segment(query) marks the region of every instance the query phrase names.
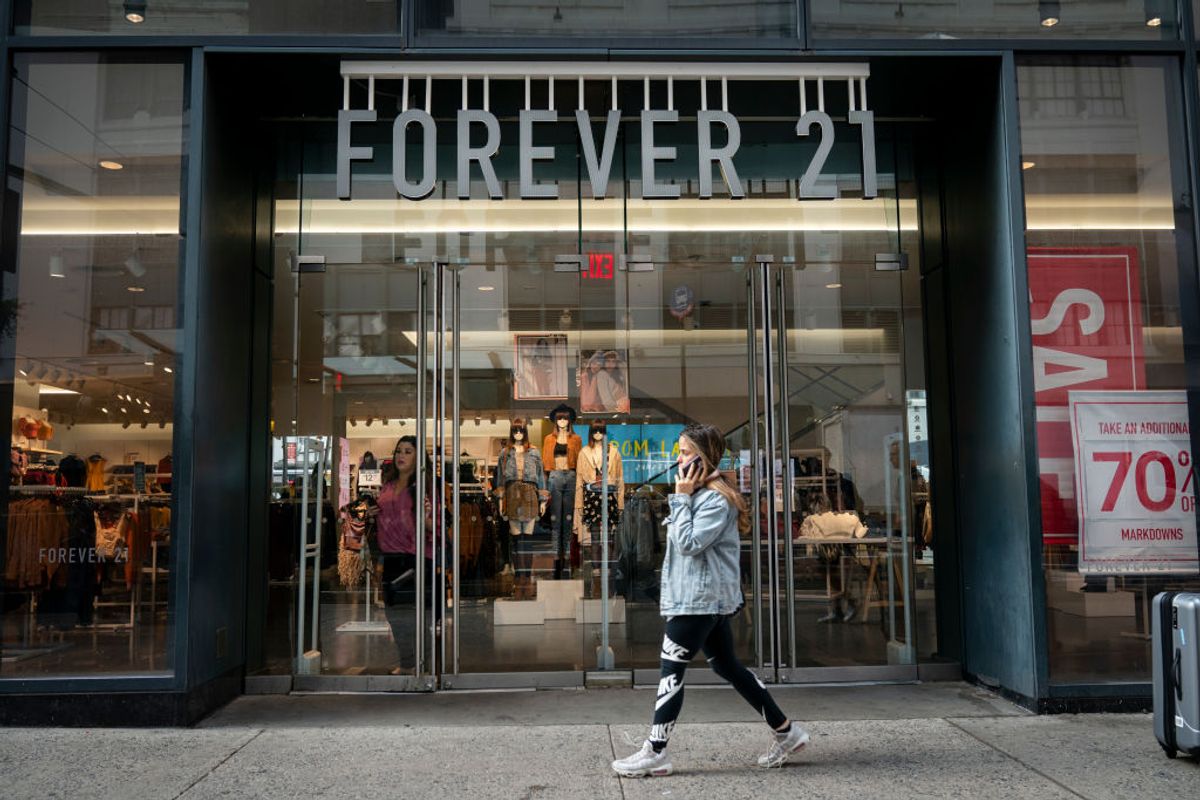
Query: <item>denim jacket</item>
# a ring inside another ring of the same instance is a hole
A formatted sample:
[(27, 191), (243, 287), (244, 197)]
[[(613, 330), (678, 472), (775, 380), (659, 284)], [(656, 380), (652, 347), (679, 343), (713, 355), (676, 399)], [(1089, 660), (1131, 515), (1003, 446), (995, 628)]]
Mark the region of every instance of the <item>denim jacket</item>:
[(497, 489), (513, 481), (524, 481), (534, 484), (538, 490), (544, 490), (546, 486), (546, 479), (540, 454), (536, 449), (526, 446), (524, 454), (523, 471), (518, 475), (518, 460), (515, 450), (509, 446), (499, 455), (495, 485)]
[(660, 614), (665, 617), (679, 615), (730, 614), (738, 610), (743, 603), (740, 579), (740, 539), (737, 527), (737, 512), (718, 491), (701, 488), (692, 495), (674, 494), (669, 496), (670, 514), (667, 520), (667, 548), (662, 567), (660, 605)]

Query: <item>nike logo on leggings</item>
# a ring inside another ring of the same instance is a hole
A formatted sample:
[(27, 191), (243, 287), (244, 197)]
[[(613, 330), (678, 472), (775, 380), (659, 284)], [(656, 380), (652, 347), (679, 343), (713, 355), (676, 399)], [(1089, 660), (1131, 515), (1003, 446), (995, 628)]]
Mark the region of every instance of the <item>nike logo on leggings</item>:
[(679, 676), (674, 675), (670, 675), (661, 679), (659, 685), (655, 709), (657, 710), (663, 707), (667, 703), (681, 690), (683, 683)]
[(661, 653), (660, 654), (661, 659), (681, 663), (688, 663), (691, 659), (691, 655), (686, 648), (672, 641), (669, 637), (664, 635)]

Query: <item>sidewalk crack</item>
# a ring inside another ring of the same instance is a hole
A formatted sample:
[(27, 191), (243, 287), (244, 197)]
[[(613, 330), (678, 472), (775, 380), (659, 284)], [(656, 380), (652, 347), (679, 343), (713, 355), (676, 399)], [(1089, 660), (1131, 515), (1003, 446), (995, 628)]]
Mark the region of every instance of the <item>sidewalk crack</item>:
[(1091, 800), (1090, 798), (1066, 785), (1037, 768), (1023, 761), (1019, 758), (1000, 747), (982, 738), (971, 731), (956, 723), (950, 718), (943, 718), (943, 720), (954, 728), (974, 739), (985, 746), (999, 753), (1039, 776), (1073, 796), (1085, 800)]
[(187, 793), (198, 784), (211, 775), (218, 769), (239, 753), (264, 733), (266, 729), (259, 729), (256, 733), (210, 769), (209, 771), (199, 777), (171, 800), (177, 800)]
[[(610, 751), (614, 761), (617, 757), (613, 743), (613, 734), (612, 725), (610, 724), (605, 726), (609, 735)], [(619, 788), (620, 788), (622, 800), (626, 800), (624, 789), (624, 781), (620, 775), (616, 775)]]

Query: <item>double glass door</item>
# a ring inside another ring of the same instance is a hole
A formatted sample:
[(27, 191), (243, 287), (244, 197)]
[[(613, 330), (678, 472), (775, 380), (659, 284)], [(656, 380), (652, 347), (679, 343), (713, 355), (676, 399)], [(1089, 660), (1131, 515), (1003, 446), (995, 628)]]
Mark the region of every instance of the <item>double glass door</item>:
[[(515, 163), (497, 162), (509, 197), (457, 200), (445, 180), (426, 201), (397, 200), (389, 173), (359, 174), (351, 201), (338, 200), (327, 139), (302, 139), (282, 162), (273, 200), (272, 465), (266, 667), (342, 689), (579, 685), (595, 675), (631, 673), (638, 683), (656, 683), (662, 632), (657, 599), (679, 433), (693, 421), (716, 426), (727, 438), (722, 465), (751, 510), (752, 529), (741, 538), (744, 607), (733, 619), (738, 655), (766, 681), (906, 679), (936, 652), (923, 321), (915, 185), (900, 129), (879, 125), (879, 197), (863, 198), (858, 183), (856, 126), (842, 124), (827, 170), (839, 186), (835, 200), (800, 200), (794, 173), (795, 121), (745, 122), (745, 163), (748, 197), (696, 200), (690, 183), (676, 201), (636, 201), (638, 126), (624, 123), (607, 201), (592, 201), (569, 169), (558, 170), (561, 200), (523, 201), (512, 192)], [(557, 144), (562, 165), (578, 144), (566, 135)], [(561, 437), (554, 416), (562, 405), (568, 420)], [(697, 668), (688, 681), (710, 679)]]
[[(290, 321), (292, 335), (276, 364), (274, 515), (290, 514), (279, 535), (295, 539), (298, 568), (275, 583), (277, 592), (291, 592), (293, 672), (402, 688), (578, 684), (594, 672), (632, 672), (639, 683), (656, 681), (662, 626), (657, 603), (666, 511), (680, 431), (691, 421), (714, 425), (725, 433), (728, 447), (721, 465), (751, 508), (752, 528), (742, 539), (743, 609), (733, 619), (739, 656), (769, 682), (915, 677), (919, 615), (932, 633), (927, 573), (933, 568), (917, 528), (929, 495), (922, 392), (907, 388), (905, 274), (857, 262), (823, 269), (769, 254), (737, 254), (725, 260), (658, 262), (602, 253), (564, 254), (536, 263), (339, 263), (330, 249), (322, 260), (289, 257), (290, 297), (277, 298), (276, 333)], [(591, 443), (601, 423), (607, 447), (582, 447), (573, 463), (558, 461), (553, 410), (570, 408), (566, 442)], [(534, 503), (524, 514), (514, 510), (503, 463), (520, 459)], [(610, 484), (592, 492), (583, 471)]]

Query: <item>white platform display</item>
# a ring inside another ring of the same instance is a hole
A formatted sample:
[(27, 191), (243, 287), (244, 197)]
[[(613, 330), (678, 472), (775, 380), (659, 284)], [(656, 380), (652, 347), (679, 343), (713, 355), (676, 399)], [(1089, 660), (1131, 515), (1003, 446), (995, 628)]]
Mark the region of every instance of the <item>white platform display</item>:
[(545, 619), (573, 619), (576, 614), (576, 601), (583, 597), (583, 580), (551, 580), (541, 579), (536, 582), (537, 599), (545, 602)]
[[(602, 620), (603, 603), (602, 599), (578, 599), (575, 606), (575, 622), (577, 623), (600, 624)], [(609, 599), (609, 624), (625, 624), (625, 600), (622, 596)]]
[(494, 603), (494, 625), (539, 625), (544, 624), (546, 617), (546, 600), (517, 600), (497, 599)]

